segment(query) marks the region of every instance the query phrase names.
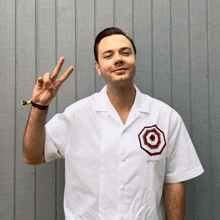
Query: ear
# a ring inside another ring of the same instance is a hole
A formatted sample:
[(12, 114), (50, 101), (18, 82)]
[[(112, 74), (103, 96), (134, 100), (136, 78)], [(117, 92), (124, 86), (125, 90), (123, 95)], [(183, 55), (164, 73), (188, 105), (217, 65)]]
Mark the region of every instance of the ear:
[(97, 61), (94, 62), (96, 63), (94, 63), (99, 75), (102, 75), (100, 69), (100, 67)]

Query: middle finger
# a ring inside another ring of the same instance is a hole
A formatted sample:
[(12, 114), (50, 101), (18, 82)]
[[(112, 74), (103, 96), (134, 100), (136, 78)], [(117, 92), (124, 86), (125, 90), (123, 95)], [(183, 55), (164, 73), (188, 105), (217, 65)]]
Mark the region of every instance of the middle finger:
[(61, 69), (65, 59), (64, 57), (60, 57), (59, 61), (58, 61), (57, 65), (54, 70), (52, 77), (51, 76), (52, 81), (56, 79)]

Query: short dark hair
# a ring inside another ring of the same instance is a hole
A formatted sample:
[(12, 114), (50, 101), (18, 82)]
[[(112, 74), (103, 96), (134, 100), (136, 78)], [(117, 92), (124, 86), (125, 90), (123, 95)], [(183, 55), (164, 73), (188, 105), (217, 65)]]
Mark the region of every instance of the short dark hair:
[(106, 37), (112, 35), (116, 34), (120, 34), (126, 37), (131, 43), (133, 47), (135, 54), (136, 56), (136, 49), (135, 45), (133, 41), (130, 37), (126, 35), (127, 34), (120, 29), (115, 27), (109, 27), (111, 28), (107, 28), (102, 31), (96, 36), (94, 46), (94, 53), (95, 59), (98, 63), (98, 46), (101, 40)]

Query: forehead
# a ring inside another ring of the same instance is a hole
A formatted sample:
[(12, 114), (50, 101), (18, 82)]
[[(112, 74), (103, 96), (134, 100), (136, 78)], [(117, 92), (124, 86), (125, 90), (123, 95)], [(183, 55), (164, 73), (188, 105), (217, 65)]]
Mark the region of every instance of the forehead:
[(101, 40), (98, 46), (98, 48), (99, 54), (100, 54), (106, 51), (111, 50), (117, 50), (124, 47), (128, 47), (132, 49), (133, 49), (132, 46), (131, 42), (123, 35), (117, 34), (115, 35), (111, 35), (106, 37)]

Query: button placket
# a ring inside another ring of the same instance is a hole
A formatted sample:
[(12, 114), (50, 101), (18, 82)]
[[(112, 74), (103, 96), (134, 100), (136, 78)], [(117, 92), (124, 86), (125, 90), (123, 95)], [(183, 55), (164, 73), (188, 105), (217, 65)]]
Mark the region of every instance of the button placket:
[[(126, 158), (123, 158), (123, 162), (126, 162)], [(123, 189), (121, 190), (125, 190), (125, 186), (121, 188)]]
[(123, 140), (124, 136), (124, 132), (122, 129), (121, 134), (121, 138), (118, 146), (120, 150), (120, 155), (121, 159), (120, 160), (119, 177), (120, 189), (119, 193), (118, 210), (121, 217), (120, 219), (124, 219), (123, 202), (124, 204), (125, 196), (124, 192), (126, 188), (125, 187), (125, 178), (124, 174), (126, 158), (125, 156)]

